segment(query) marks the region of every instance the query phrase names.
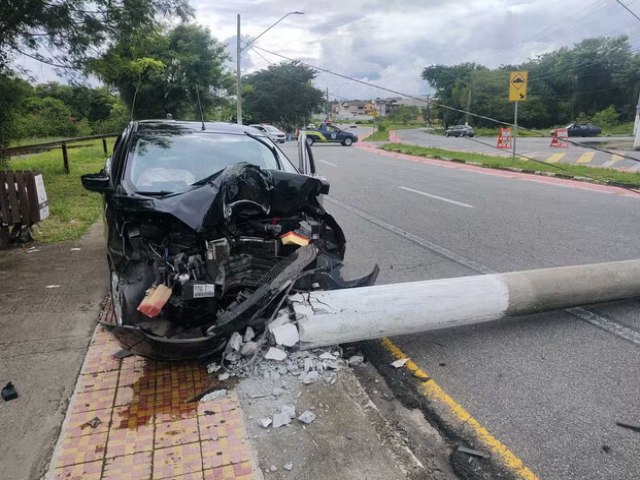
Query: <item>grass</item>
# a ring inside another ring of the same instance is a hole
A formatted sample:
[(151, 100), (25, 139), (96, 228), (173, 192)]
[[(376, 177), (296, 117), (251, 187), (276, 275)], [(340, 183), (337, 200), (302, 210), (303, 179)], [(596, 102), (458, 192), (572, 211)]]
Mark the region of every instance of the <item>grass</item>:
[(517, 168), (527, 171), (549, 172), (562, 175), (584, 177), (605, 182), (617, 183), (635, 187), (640, 187), (640, 173), (623, 172), (612, 169), (600, 168), (569, 164), (563, 164), (556, 166), (542, 162), (536, 162), (524, 159), (513, 159), (509, 157), (492, 156), (469, 152), (460, 152), (443, 149), (395, 143), (389, 143), (381, 146), (383, 150), (431, 158), (436, 158), (469, 162), (474, 162), (490, 168)]
[(424, 123), (421, 122), (417, 124), (402, 124), (384, 123), (385, 130), (377, 130), (370, 136), (365, 139), (365, 141), (376, 142), (389, 141), (389, 131), (395, 130), (406, 129), (412, 129), (424, 127)]
[(64, 139), (66, 137), (41, 137), (35, 138), (29, 137), (31, 138), (26, 138), (14, 140), (10, 140), (9, 147), (15, 147), (33, 145), (43, 143), (54, 142), (59, 141)]
[[(104, 166), (105, 158), (101, 140), (92, 141), (90, 147), (69, 150), (70, 175), (64, 173), (62, 156), (59, 149), (23, 157), (16, 157), (8, 161), (9, 171), (32, 170), (42, 173), (50, 207), (50, 216), (46, 219), (34, 230), (35, 241), (45, 243), (78, 239), (83, 235), (91, 224), (95, 222), (100, 213), (100, 196), (84, 189), (81, 184), (80, 178), (82, 174), (99, 172)], [(110, 150), (113, 145), (113, 139), (108, 139), (108, 146)]]

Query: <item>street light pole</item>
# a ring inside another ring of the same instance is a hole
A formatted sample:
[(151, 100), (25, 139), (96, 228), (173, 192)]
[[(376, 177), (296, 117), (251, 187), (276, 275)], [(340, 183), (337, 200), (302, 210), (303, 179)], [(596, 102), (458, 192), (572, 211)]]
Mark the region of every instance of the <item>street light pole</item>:
[(236, 77), (237, 89), (237, 124), (242, 125), (242, 109), (241, 86), (241, 50), (242, 52), (240, 41), (241, 43), (241, 25), (240, 14), (237, 14), (237, 73)]
[(242, 109), (241, 86), (241, 55), (242, 51), (249, 47), (262, 36), (283, 20), (290, 15), (295, 14), (301, 15), (305, 12), (293, 11), (284, 15), (275, 22), (243, 47), (241, 47), (241, 25), (240, 14), (237, 14), (237, 68), (236, 72), (237, 94), (237, 124), (242, 124)]

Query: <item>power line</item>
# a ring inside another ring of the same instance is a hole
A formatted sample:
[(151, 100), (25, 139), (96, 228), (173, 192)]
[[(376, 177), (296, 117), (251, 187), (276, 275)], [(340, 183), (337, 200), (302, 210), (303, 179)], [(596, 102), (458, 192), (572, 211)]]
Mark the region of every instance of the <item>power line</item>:
[(616, 0), (616, 2), (622, 6), (624, 8), (639, 21), (640, 21), (640, 16), (639, 16), (634, 12), (626, 5), (620, 0)]

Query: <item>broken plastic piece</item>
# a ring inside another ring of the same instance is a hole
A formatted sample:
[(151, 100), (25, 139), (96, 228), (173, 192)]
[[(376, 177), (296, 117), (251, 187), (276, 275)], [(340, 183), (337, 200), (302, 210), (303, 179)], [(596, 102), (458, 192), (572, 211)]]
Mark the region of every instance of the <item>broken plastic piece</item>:
[(399, 368), (404, 366), (409, 360), (408, 358), (401, 358), (403, 359), (399, 359), (391, 363), (391, 367), (392, 366), (395, 368)]
[(162, 284), (157, 287), (148, 290), (146, 295), (138, 307), (137, 310), (143, 314), (151, 318), (157, 317), (171, 296), (172, 290), (164, 284)]
[(8, 401), (15, 399), (19, 396), (18, 395), (17, 391), (12, 383), (13, 382), (8, 382), (1, 392), (1, 397), (2, 395), (3, 400)]
[(280, 236), (280, 239), (283, 245), (295, 245), (304, 246), (309, 244), (310, 239), (306, 237), (291, 231), (285, 234)]
[(126, 349), (122, 349), (112, 355), (114, 358), (118, 359), (122, 359), (127, 358), (135, 354), (132, 353), (132, 352)]
[(100, 418), (98, 417), (94, 417), (81, 426), (81, 428), (88, 426), (89, 427), (93, 429), (97, 428), (102, 422)]
[(468, 448), (463, 446), (458, 446), (457, 451), (473, 456), (484, 458), (490, 458), (491, 456), (487, 453), (481, 451)]

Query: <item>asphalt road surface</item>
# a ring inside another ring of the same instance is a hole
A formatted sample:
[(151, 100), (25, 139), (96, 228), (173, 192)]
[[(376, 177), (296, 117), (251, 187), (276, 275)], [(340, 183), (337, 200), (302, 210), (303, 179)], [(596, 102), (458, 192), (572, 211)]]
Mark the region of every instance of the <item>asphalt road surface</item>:
[[(314, 145), (319, 173), (331, 180), (331, 192), (324, 205), (345, 229), (347, 240), (347, 274), (362, 274), (376, 261), (381, 268), (378, 284), (478, 274), (478, 270), (502, 272), (546, 267), (640, 258), (640, 197), (598, 192), (585, 183), (574, 188), (552, 184), (550, 179), (424, 164), (387, 156), (354, 146)], [(639, 433), (618, 427), (616, 421), (640, 426), (640, 342), (640, 301), (630, 301), (592, 308), (596, 325), (563, 311), (482, 325), (391, 339), (454, 399), (541, 479), (636, 479), (640, 470)], [(292, 143), (284, 148), (292, 152)]]
[[(584, 143), (585, 147), (570, 144), (567, 148), (550, 147), (550, 138), (544, 138), (522, 137), (517, 139), (517, 153), (548, 163), (569, 163), (634, 171), (640, 171), (640, 153), (628, 150), (629, 146), (634, 140), (630, 137), (571, 138), (572, 141)], [(511, 155), (511, 150), (500, 150), (496, 148), (497, 142), (496, 137), (447, 137), (429, 133), (424, 129), (397, 130), (398, 139), (403, 143), (434, 147), (458, 151), (476, 152), (491, 155)], [(588, 145), (598, 146), (600, 142), (612, 142), (606, 149), (615, 153), (608, 153), (589, 149)], [(638, 158), (637, 162), (625, 157)]]

